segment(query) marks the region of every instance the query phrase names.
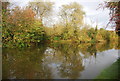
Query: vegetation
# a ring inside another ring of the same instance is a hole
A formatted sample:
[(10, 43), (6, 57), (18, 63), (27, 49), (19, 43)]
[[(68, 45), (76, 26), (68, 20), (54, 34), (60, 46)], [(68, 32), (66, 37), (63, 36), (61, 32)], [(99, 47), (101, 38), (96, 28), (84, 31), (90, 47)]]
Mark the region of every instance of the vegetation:
[[(53, 78), (52, 73), (57, 74), (52, 71), (53, 70), (51, 66), (51, 65), (58, 68), (57, 69), (53, 68), (58, 71), (57, 72), (62, 78), (66, 78), (75, 79), (80, 77), (81, 76), (80, 72), (81, 72), (86, 68), (83, 63), (83, 60), (94, 57), (96, 58), (99, 53), (100, 52), (104, 52), (105, 50), (114, 49), (120, 49), (120, 45), (119, 38), (115, 31), (110, 31), (103, 28), (101, 26), (100, 30), (96, 24), (96, 27), (92, 27), (90, 24), (86, 24), (84, 21), (85, 11), (84, 13), (83, 7), (79, 4), (75, 2), (63, 5), (59, 8), (59, 11), (56, 16), (53, 12), (54, 8), (53, 9), (54, 3), (47, 2), (40, 0), (42, 2), (31, 2), (25, 7), (20, 7), (18, 6), (12, 7), (10, 2), (2, 2), (2, 24), (0, 27), (2, 26), (2, 44), (5, 49), (3, 49), (3, 79), (10, 78), (18, 78), (35, 79), (39, 78), (44, 79), (51, 79)], [(117, 12), (120, 8), (119, 3), (111, 3), (106, 3), (106, 7), (113, 11), (112, 13), (111, 21), (115, 20), (116, 26), (116, 31), (118, 31), (120, 26), (119, 25), (119, 12)], [(101, 75), (97, 77), (99, 79), (108, 78), (112, 79), (117, 77), (117, 65), (116, 63), (111, 66), (111, 67), (104, 71)], [(54, 19), (55, 16), (58, 17), (58, 21), (54, 22), (50, 20), (50, 16)], [(110, 72), (116, 74), (114, 75), (108, 76)], [(1, 44), (0, 42), (0, 46), (1, 48)], [(20, 49), (15, 49), (18, 48)], [(30, 66), (33, 65), (35, 66)]]
[(116, 28), (115, 29), (116, 33), (120, 36), (120, 17), (119, 19), (120, 13), (120, 1), (117, 1), (115, 2), (111, 0), (111, 2), (105, 2), (105, 8), (111, 9), (110, 10), (110, 18), (111, 16), (110, 21), (108, 24), (110, 23), (114, 24)]
[(120, 59), (118, 59), (117, 62), (116, 62), (109, 67), (102, 71), (102, 73), (95, 79), (118, 79), (120, 77), (118, 76), (119, 74), (118, 68), (120, 63)]
[[(44, 24), (48, 22), (45, 22), (44, 19), (46, 18), (51, 15), (52, 15), (52, 12), (54, 3), (41, 2), (37, 3), (36, 2), (32, 3), (28, 3), (30, 4), (28, 6), (24, 8), (16, 7), (12, 9), (10, 7), (10, 3), (4, 2), (3, 1), (2, 10), (2, 22), (3, 20), (2, 27), (2, 37), (3, 47), (7, 47), (11, 48), (18, 47), (27, 47), (35, 45), (38, 45), (42, 43), (54, 43), (52, 42), (67, 43), (71, 42), (76, 43), (88, 43), (107, 42), (111, 42), (117, 44), (118, 42), (118, 36), (114, 33), (116, 32), (106, 30), (102, 28), (101, 29), (95, 28), (89, 26), (84, 23), (83, 21), (85, 13), (82, 9), (82, 6), (79, 4), (75, 2), (65, 5), (62, 6), (58, 15), (60, 19), (60, 22), (56, 24), (52, 27), (48, 27)], [(48, 13), (49, 11), (49, 15)]]

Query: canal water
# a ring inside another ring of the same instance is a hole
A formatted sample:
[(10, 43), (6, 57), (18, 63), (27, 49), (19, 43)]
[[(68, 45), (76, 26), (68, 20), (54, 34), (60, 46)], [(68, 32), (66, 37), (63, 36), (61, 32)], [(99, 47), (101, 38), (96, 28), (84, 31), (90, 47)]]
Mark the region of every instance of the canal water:
[(2, 78), (5, 79), (93, 79), (97, 76), (106, 68), (113, 64), (118, 58), (118, 49), (116, 46), (109, 44), (100, 43), (96, 44), (53, 44), (43, 45), (39, 45), (36, 47), (24, 48), (20, 49), (16, 48), (3, 48), (2, 55)]

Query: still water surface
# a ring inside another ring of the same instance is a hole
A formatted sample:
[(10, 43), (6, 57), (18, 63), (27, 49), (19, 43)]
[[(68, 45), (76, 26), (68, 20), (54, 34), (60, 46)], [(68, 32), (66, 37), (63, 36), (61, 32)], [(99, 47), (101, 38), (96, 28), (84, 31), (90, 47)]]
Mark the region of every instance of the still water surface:
[(73, 79), (93, 79), (100, 74), (101, 71), (106, 68), (113, 64), (117, 59), (118, 57), (118, 49), (113, 45), (108, 44), (104, 44), (100, 43), (101, 44), (82, 44), (78, 45), (68, 44), (60, 44), (44, 45), (40, 45), (37, 47), (28, 48), (22, 49), (13, 49), (3, 48), (2, 58), (3, 66), (2, 78), (5, 79), (68, 79), (66, 78)]

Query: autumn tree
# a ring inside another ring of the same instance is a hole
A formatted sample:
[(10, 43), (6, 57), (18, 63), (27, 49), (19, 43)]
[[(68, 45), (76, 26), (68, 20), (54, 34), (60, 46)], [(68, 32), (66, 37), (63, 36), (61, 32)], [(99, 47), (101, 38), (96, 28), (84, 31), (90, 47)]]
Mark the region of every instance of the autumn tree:
[(43, 18), (51, 14), (49, 13), (52, 11), (52, 7), (54, 3), (50, 2), (47, 2), (40, 0), (39, 1), (37, 0), (37, 2), (31, 2), (29, 3), (29, 7), (32, 8), (35, 13), (36, 13), (36, 17), (39, 18), (40, 18), (40, 19), (43, 24)]
[[(2, 15), (1, 13), (2, 17), (2, 36), (4, 33), (4, 29), (7, 28), (7, 18), (10, 13), (9, 12), (9, 8), (8, 10), (10, 3), (8, 2), (1, 2), (2, 6)], [(3, 35), (2, 38), (3, 39), (4, 39)], [(10, 36), (11, 38), (11, 33)]]
[(38, 43), (43, 41), (45, 37), (44, 27), (42, 26), (41, 25), (40, 21), (36, 19), (35, 18), (35, 14), (32, 9), (27, 7), (27, 8), (22, 9), (19, 7), (15, 7), (13, 10), (5, 20), (5, 25), (3, 25), (3, 35), (2, 33), (3, 41), (4, 45), (9, 45), (9, 47), (11, 43), (11, 48), (15, 43), (15, 46), (24, 47), (24, 46), (28, 46), (32, 43)]
[[(65, 26), (65, 32), (67, 32), (71, 31), (72, 34), (73, 32), (74, 36), (77, 36), (77, 34), (81, 26), (83, 26), (83, 20), (85, 13), (82, 9), (82, 6), (79, 4), (75, 2), (74, 2), (72, 3), (71, 3), (67, 5), (62, 5), (60, 13), (61, 19), (63, 22)], [(68, 28), (69, 27), (71, 28)], [(70, 29), (72, 30), (69, 30)]]
[(114, 2), (111, 0), (111, 2), (105, 2), (105, 7), (109, 9), (110, 9), (110, 15), (111, 19), (110, 17), (110, 24), (111, 22), (115, 24), (116, 27), (115, 30), (118, 34), (119, 36), (120, 34), (120, 1), (116, 2)]

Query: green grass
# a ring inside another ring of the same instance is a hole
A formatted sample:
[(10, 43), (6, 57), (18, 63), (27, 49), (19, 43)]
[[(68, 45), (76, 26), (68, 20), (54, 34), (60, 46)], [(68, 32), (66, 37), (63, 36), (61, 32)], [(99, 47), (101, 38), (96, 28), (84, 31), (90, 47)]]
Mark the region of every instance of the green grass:
[(119, 74), (118, 69), (120, 63), (120, 59), (119, 59), (109, 67), (103, 70), (100, 75), (97, 76), (96, 79), (118, 79), (119, 75), (118, 77)]

